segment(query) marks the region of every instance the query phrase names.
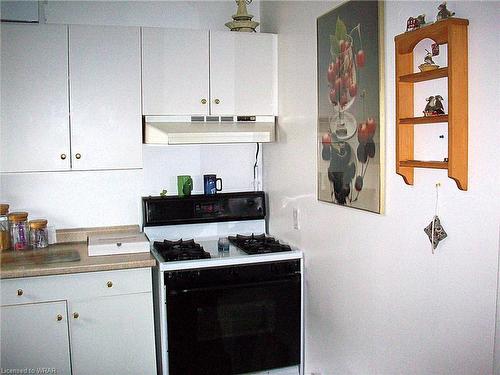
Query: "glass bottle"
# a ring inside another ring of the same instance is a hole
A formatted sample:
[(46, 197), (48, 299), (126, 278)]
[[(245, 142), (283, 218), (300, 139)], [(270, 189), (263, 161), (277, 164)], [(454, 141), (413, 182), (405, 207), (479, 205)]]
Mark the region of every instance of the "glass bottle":
[(8, 215), (9, 205), (7, 204), (0, 204), (0, 251), (2, 251), (10, 248), (10, 236)]
[(29, 231), (27, 218), (29, 213), (25, 212), (13, 212), (8, 215), (10, 227), (11, 241), (11, 245), (14, 250), (25, 250), (29, 248)]
[(43, 219), (33, 220), (29, 222), (30, 234), (30, 244), (33, 249), (46, 248), (48, 245), (48, 239), (47, 220)]

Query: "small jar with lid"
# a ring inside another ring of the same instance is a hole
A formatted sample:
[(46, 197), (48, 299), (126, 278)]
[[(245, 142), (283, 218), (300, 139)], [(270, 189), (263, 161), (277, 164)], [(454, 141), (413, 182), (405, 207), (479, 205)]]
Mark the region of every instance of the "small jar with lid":
[(28, 218), (28, 212), (11, 212), (8, 216), (10, 228), (11, 240), (11, 245), (14, 250), (25, 250), (29, 248), (29, 230), (27, 218)]
[(41, 219), (37, 220), (33, 220), (29, 222), (30, 234), (30, 244), (33, 249), (45, 248), (48, 247), (48, 239), (47, 220)]
[(10, 248), (10, 235), (8, 215), (9, 205), (7, 204), (0, 204), (0, 251), (2, 251)]

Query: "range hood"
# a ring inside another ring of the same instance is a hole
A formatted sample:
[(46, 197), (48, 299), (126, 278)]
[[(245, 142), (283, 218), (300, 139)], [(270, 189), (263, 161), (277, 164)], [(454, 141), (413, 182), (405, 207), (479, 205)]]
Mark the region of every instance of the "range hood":
[(167, 144), (171, 145), (190, 144), (233, 143), (261, 143), (274, 142), (275, 138), (275, 116), (144, 116), (143, 143), (148, 144)]

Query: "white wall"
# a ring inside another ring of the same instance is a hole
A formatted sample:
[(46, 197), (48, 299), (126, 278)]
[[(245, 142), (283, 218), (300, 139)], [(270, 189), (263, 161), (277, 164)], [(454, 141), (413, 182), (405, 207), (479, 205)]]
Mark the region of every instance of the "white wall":
[[(279, 110), (280, 142), (264, 146), (264, 184), (270, 198), (270, 232), (301, 247), (305, 251), (307, 299), (306, 373), (317, 372), (324, 374), (426, 374), (492, 374), (499, 236), (499, 167), (496, 159), (498, 143), (494, 135), (498, 116), (498, 51), (499, 41), (497, 21), (499, 2), (448, 2), (448, 7), (464, 18), (469, 18), (469, 190), (464, 192), (441, 170), (415, 170), (415, 186), (407, 186), (395, 172), (395, 125), (394, 36), (404, 31), (407, 18), (423, 13), (434, 19), (438, 2), (386, 2), (385, 15), (386, 215), (379, 215), (316, 201), (317, 110), (316, 83), (316, 18), (335, 7), (337, 2), (265, 2), (261, 6), (262, 31), (279, 33)], [(423, 230), (433, 217), (435, 200), (435, 184), (438, 180), (442, 185), (440, 192), (440, 217), (449, 236), (439, 246), (435, 255), (431, 254), (429, 241)], [(301, 230), (292, 229), (292, 207), (299, 207)]]
[[(215, 173), (223, 179), (223, 192), (254, 190), (253, 166), (255, 162), (255, 144), (233, 145), (166, 146), (143, 146), (144, 170), (10, 174), (0, 175), (0, 201), (10, 204), (12, 210), (27, 210), (32, 218), (46, 217), (51, 225), (60, 228), (134, 224), (141, 223), (141, 196), (157, 195), (165, 188), (170, 196), (177, 194), (176, 175), (189, 174), (194, 178), (194, 193), (203, 193), (202, 174)], [(201, 29), (228, 30), (224, 25), (236, 11), (236, 4), (232, 1), (147, 1), (143, 2), (115, 1), (50, 1), (43, 7), (47, 23), (103, 25), (150, 26)], [(254, 15), (256, 20), (260, 20), (259, 1), (254, 1), (247, 9)]]
[[(198, 29), (229, 30), (223, 25), (227, 22), (232, 20), (231, 16), (236, 13), (237, 6), (234, 1), (213, 1), (209, 0), (191, 1), (68, 1), (54, 1), (50, 0), (45, 7), (46, 23), (88, 24), (101, 25), (117, 25), (163, 27)], [(259, 21), (260, 17), (259, 1), (253, 1), (247, 8), (249, 13), (254, 15), (254, 20)]]

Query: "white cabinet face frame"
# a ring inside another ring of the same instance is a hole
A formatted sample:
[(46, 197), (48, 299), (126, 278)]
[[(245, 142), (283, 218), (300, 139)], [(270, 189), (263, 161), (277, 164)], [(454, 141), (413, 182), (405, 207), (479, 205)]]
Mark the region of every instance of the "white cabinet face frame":
[(245, 115), (277, 115), (277, 38), (276, 34), (253, 33), (249, 34), (233, 32), (210, 31), (210, 73), (211, 113), (217, 115), (228, 115), (232, 114)]
[(68, 88), (68, 30), (66, 25), (41, 25), (9, 24), (1, 23), (1, 115), (0, 168), (2, 172), (53, 171), (70, 170), (70, 150)]
[(142, 168), (141, 92), (140, 31), (139, 27), (90, 26), (70, 25), (69, 30), (69, 58), (72, 168), (78, 170)]
[(142, 28), (142, 57), (143, 115), (209, 115), (209, 65), (208, 61), (209, 51), (209, 31), (199, 30), (152, 28)]
[(1, 322), (1, 349), (0, 347), (2, 369), (36, 369), (55, 369), (58, 375), (71, 375), (68, 328), (68, 319), (66, 305), (66, 300), (53, 302), (14, 305), (0, 306)]

